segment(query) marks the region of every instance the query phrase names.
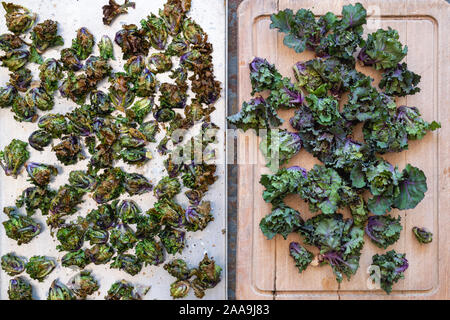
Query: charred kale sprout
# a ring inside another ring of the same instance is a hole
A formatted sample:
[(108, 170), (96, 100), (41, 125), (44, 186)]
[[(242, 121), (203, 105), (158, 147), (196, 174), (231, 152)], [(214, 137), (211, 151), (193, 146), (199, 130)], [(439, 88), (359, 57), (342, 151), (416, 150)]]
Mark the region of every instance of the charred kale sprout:
[(4, 227), (6, 235), (11, 239), (16, 240), (18, 245), (24, 244), (28, 243), (41, 233), (42, 228), (40, 224), (30, 217), (19, 215), (15, 210), (15, 208), (8, 207), (3, 210), (6, 215), (10, 218), (2, 223)]
[(205, 294), (205, 290), (216, 287), (221, 280), (221, 276), (222, 268), (216, 264), (215, 260), (208, 257), (208, 254), (205, 254), (203, 260), (199, 262), (198, 267), (190, 269), (185, 261), (181, 259), (176, 259), (165, 265), (164, 268), (169, 274), (177, 279), (170, 287), (170, 293), (174, 300), (175, 299), (185, 298), (192, 287), (197, 298), (203, 298)]
[(9, 282), (8, 291), (8, 296), (10, 300), (33, 300), (33, 292), (32, 287), (27, 280), (22, 277), (17, 277), (13, 279), (12, 278)]
[(52, 47), (64, 45), (64, 41), (62, 37), (58, 35), (58, 31), (57, 22), (50, 20), (45, 20), (45, 21), (36, 25), (31, 33), (31, 38), (33, 45), (36, 49), (38, 53), (42, 53), (48, 49)]
[(145, 239), (140, 241), (136, 244), (135, 251), (136, 256), (139, 260), (143, 262), (145, 266), (150, 265), (158, 265), (164, 262), (165, 259), (162, 245), (158, 242), (154, 240)]
[(82, 299), (86, 299), (86, 297), (93, 294), (99, 289), (99, 285), (97, 281), (91, 274), (91, 272), (87, 271), (83, 271), (71, 278), (68, 285), (71, 290), (79, 297)]
[(119, 15), (128, 13), (128, 8), (130, 7), (135, 8), (135, 3), (128, 0), (125, 0), (124, 4), (121, 5), (117, 4), (115, 0), (109, 0), (109, 5), (107, 5), (103, 6), (103, 23), (106, 25), (110, 25), (114, 19), (115, 18)]
[(4, 151), (0, 151), (0, 164), (4, 171), (7, 176), (12, 176), (17, 177), (21, 168), (29, 158), (31, 154), (27, 150), (27, 143), (17, 139), (13, 139), (9, 145), (5, 147)]
[(13, 253), (9, 253), (1, 257), (1, 266), (2, 268), (8, 275), (13, 276), (17, 275), (21, 273), (25, 270), (25, 265), (26, 261), (22, 258), (18, 256), (17, 256)]
[(11, 3), (2, 2), (3, 7), (6, 12), (5, 16), (6, 20), (6, 24), (8, 29), (15, 34), (20, 34), (24, 33), (32, 27), (35, 22), (37, 15), (33, 13), (28, 9), (19, 5)]
[(54, 280), (52, 283), (50, 288), (49, 288), (47, 300), (76, 300), (76, 297), (73, 291), (63, 284), (57, 280)]
[(139, 274), (142, 269), (143, 265), (141, 260), (137, 257), (133, 255), (129, 254), (120, 254), (114, 258), (113, 259), (113, 263), (110, 264), (111, 268), (116, 269), (120, 269), (133, 276)]
[(54, 260), (50, 258), (43, 256), (32, 256), (29, 260), (25, 266), (26, 271), (32, 279), (35, 279), (41, 282), (56, 268), (56, 264)]
[(105, 300), (141, 300), (146, 295), (150, 288), (151, 287), (141, 287), (139, 288), (135, 287), (131, 284), (124, 280), (122, 280), (113, 284), (109, 290), (108, 289), (108, 294), (105, 298)]
[(62, 266), (67, 267), (77, 267), (81, 269), (85, 268), (91, 261), (90, 262), (90, 257), (88, 256), (86, 251), (82, 249), (79, 249), (79, 250), (67, 253), (62, 257), (61, 262)]
[(72, 41), (72, 49), (76, 51), (75, 52), (77, 56), (80, 60), (84, 60), (88, 58), (91, 53), (93, 52), (93, 48), (95, 43), (93, 35), (91, 34), (87, 28), (81, 27), (83, 28), (78, 29), (76, 38)]

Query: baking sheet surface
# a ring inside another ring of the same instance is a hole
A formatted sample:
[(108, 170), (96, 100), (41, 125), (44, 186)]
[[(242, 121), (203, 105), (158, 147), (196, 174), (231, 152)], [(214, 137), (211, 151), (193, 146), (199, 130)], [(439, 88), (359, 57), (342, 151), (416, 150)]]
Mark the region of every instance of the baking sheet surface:
[[(102, 24), (102, 6), (107, 4), (108, 0), (21, 0), (16, 2), (38, 14), (38, 23), (48, 19), (57, 20), (60, 33), (65, 41), (64, 47), (69, 47), (77, 29), (84, 26), (91, 31), (98, 43), (102, 35), (107, 35), (113, 40), (116, 32), (125, 24), (139, 24), (140, 20), (145, 18), (151, 13), (157, 14), (159, 9), (163, 7), (165, 0), (136, 0), (136, 9), (130, 8), (128, 14), (119, 16), (109, 27)], [(215, 218), (204, 231), (187, 233), (186, 248), (181, 255), (172, 256), (166, 254), (166, 262), (179, 257), (185, 259), (191, 267), (196, 266), (206, 252), (223, 268), (222, 280), (217, 287), (206, 291), (205, 299), (226, 299), (226, 213), (225, 140), (223, 134), (219, 134), (217, 148), (218, 180), (210, 189), (203, 200), (210, 200)], [(192, 8), (189, 14), (206, 32), (214, 48), (213, 59), (216, 77), (222, 84), (222, 97), (216, 104), (216, 110), (212, 115), (212, 121), (221, 128), (225, 128), (225, 117), (226, 33), (226, 2), (219, 0), (192, 0)], [(81, 270), (60, 267), (60, 261), (64, 254), (56, 250), (57, 240), (51, 237), (49, 230), (45, 223), (45, 219), (39, 211), (33, 217), (43, 225), (43, 232), (28, 244), (17, 246), (16, 242), (6, 237), (3, 226), (0, 226), (0, 256), (11, 251), (28, 258), (34, 255), (43, 255), (56, 258), (58, 266), (43, 283), (30, 279), (26, 273), (21, 274), (28, 279), (33, 287), (35, 299), (46, 299), (51, 282), (57, 278), (64, 283)], [(100, 288), (90, 299), (103, 299), (111, 285), (118, 280), (124, 279), (136, 285), (152, 286), (145, 299), (171, 299), (169, 291), (170, 284), (175, 280), (160, 266), (144, 266), (141, 273), (134, 277), (116, 269), (110, 269), (108, 265), (97, 266), (90, 264), (84, 270), (91, 270), (94, 277), (99, 280)], [(28, 137), (37, 127), (36, 123), (19, 123), (14, 120), (12, 112), (8, 109), (0, 109), (0, 151), (14, 138), (28, 142)], [(60, 173), (50, 185), (54, 189), (67, 182), (69, 171), (86, 168), (87, 160), (80, 162), (76, 165), (65, 167), (57, 160), (49, 146), (41, 153), (28, 146), (31, 156), (29, 161), (40, 162), (57, 166)], [(0, 169), (0, 209), (6, 206), (13, 206), (17, 197), (30, 185), (24, 170), (17, 179), (7, 177)], [(142, 168), (126, 165), (120, 162), (116, 165), (127, 171), (144, 174), (155, 185), (166, 173), (162, 164), (165, 157), (161, 157), (156, 150), (157, 144), (149, 144), (148, 149), (152, 151), (154, 159)], [(67, 113), (78, 106), (74, 103), (63, 98), (56, 92), (53, 113)], [(150, 209), (156, 201), (152, 192), (141, 196), (130, 197), (126, 194), (119, 199), (133, 199), (138, 203), (143, 211)], [(7, 299), (7, 288), (10, 277), (1, 270), (0, 275), (0, 299)], [(96, 207), (95, 201), (86, 195), (78, 213), (83, 216)], [(120, 47), (114, 44), (115, 61), (111, 63), (115, 71), (122, 71), (123, 62)], [(59, 53), (63, 46), (44, 52), (44, 58), (59, 58)], [(9, 71), (5, 68), (0, 68), (0, 86), (4, 86), (9, 78)], [(0, 33), (7, 33), (3, 9), (0, 9)], [(27, 64), (28, 68), (33, 71), (33, 81), (38, 79), (37, 64)], [(188, 205), (183, 191), (175, 200), (185, 207)], [(107, 81), (100, 84), (99, 89), (107, 91)], [(169, 77), (165, 75), (157, 77), (161, 82), (168, 81)], [(164, 130), (157, 137), (158, 143), (164, 135)], [(0, 212), (0, 223), (7, 217)], [(187, 298), (195, 299), (192, 289)], [(99, 54), (96, 44), (94, 55)], [(149, 55), (157, 51), (151, 50)], [(175, 59), (174, 67), (178, 66)], [(24, 214), (24, 210), (18, 211)]]

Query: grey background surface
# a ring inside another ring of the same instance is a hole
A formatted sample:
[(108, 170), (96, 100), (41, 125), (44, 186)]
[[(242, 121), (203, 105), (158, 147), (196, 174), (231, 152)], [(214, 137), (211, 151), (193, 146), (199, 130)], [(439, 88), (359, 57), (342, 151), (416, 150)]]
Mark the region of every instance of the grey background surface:
[[(236, 268), (236, 246), (237, 224), (237, 165), (230, 164), (228, 167), (228, 297), (231, 301), (236, 299), (235, 290)], [(237, 93), (238, 85), (237, 81), (238, 65), (238, 39), (237, 34), (238, 30), (237, 9), (239, 5), (243, 0), (229, 0), (228, 3), (228, 111), (230, 115), (238, 111), (239, 109), (237, 98)], [(229, 141), (227, 143), (233, 143)]]

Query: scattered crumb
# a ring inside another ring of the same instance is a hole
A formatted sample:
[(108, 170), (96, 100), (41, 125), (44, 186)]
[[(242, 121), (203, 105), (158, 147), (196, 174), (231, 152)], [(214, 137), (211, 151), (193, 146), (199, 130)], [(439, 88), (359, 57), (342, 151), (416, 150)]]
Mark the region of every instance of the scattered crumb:
[(319, 265), (319, 261), (317, 256), (315, 256), (311, 263), (311, 266), (316, 267)]

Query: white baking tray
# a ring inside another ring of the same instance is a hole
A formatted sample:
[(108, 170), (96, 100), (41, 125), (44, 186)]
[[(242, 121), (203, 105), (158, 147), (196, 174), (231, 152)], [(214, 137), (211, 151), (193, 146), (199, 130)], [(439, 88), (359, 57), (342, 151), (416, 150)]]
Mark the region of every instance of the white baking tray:
[[(102, 24), (102, 6), (107, 4), (107, 0), (18, 0), (14, 1), (38, 14), (38, 23), (48, 19), (57, 20), (60, 33), (65, 41), (64, 47), (70, 46), (78, 28), (87, 27), (93, 34), (98, 43), (102, 35), (108, 35), (113, 41), (116, 32), (125, 24), (139, 24), (140, 20), (145, 18), (151, 13), (158, 14), (158, 10), (163, 7), (165, 0), (136, 0), (136, 10), (130, 8), (128, 14), (119, 16), (109, 27)], [(166, 255), (166, 261), (179, 257), (185, 259), (192, 267), (196, 266), (206, 252), (223, 268), (222, 280), (218, 286), (206, 291), (205, 299), (226, 299), (226, 286), (227, 282), (226, 265), (226, 208), (227, 192), (226, 181), (225, 134), (219, 133), (217, 148), (218, 180), (204, 197), (211, 202), (215, 219), (203, 232), (187, 233), (186, 247), (182, 255)], [(212, 121), (225, 130), (226, 100), (226, 1), (218, 0), (192, 0), (192, 8), (189, 15), (197, 21), (207, 33), (214, 48), (213, 59), (216, 77), (222, 84), (222, 97), (216, 104), (217, 109), (212, 115)], [(57, 240), (52, 237), (39, 210), (34, 216), (44, 228), (42, 233), (28, 244), (17, 246), (16, 242), (6, 237), (3, 226), (0, 224), (0, 255), (10, 252), (29, 258), (34, 255), (43, 255), (56, 258), (58, 266), (43, 283), (30, 279), (27, 274), (23, 273), (33, 286), (35, 299), (46, 299), (51, 282), (56, 278), (65, 283), (80, 270), (61, 267), (60, 262), (64, 254), (56, 250)], [(124, 279), (134, 284), (152, 286), (145, 299), (171, 299), (169, 291), (170, 284), (175, 280), (160, 266), (144, 266), (141, 273), (134, 277), (116, 269), (110, 269), (108, 265), (97, 266), (91, 264), (86, 267), (100, 281), (100, 290), (89, 299), (103, 299), (111, 285), (118, 280)], [(19, 123), (14, 120), (12, 112), (8, 109), (0, 109), (0, 151), (14, 138), (27, 141), (30, 134), (37, 129), (36, 123)], [(22, 171), (18, 178), (8, 177), (0, 169), (0, 211), (6, 206), (14, 206), (15, 200), (26, 187), (30, 186), (26, 172)], [(70, 167), (62, 166), (48, 146), (42, 153), (29, 147), (31, 161), (55, 165), (60, 169), (60, 173), (50, 185), (55, 191), (61, 185), (67, 182), (69, 171), (86, 168), (87, 160)], [(141, 169), (121, 163), (116, 164), (129, 172), (142, 173), (155, 184), (165, 175), (162, 159), (156, 151), (157, 144), (150, 144), (147, 148), (153, 152), (154, 159)], [(69, 100), (63, 99), (58, 92), (55, 97), (55, 108), (51, 112), (66, 113), (78, 106)], [(143, 211), (150, 209), (156, 201), (152, 192), (141, 196), (130, 197), (123, 195), (121, 199), (131, 198), (137, 202)], [(10, 277), (0, 270), (0, 299), (7, 299), (7, 288)], [(95, 201), (88, 196), (84, 196), (85, 201), (80, 207), (79, 214), (84, 215), (96, 207)], [(121, 49), (114, 43), (116, 61), (112, 63), (115, 71), (123, 71), (118, 66), (123, 65)], [(9, 71), (5, 68), (0, 68), (0, 85), (4, 86), (9, 78)], [(59, 53), (62, 47), (48, 50), (44, 55), (45, 58), (59, 58)], [(0, 33), (8, 32), (5, 24), (4, 11), (0, 8)], [(183, 191), (175, 200), (186, 207), (188, 202)], [(37, 64), (28, 64), (34, 75), (33, 80), (38, 80)], [(186, 299), (196, 299), (192, 290)], [(104, 82), (99, 88), (106, 91), (108, 84)], [(8, 217), (0, 212), (0, 223)], [(98, 49), (96, 45), (94, 55), (98, 55)], [(160, 81), (169, 80), (160, 76)], [(165, 135), (161, 133), (157, 142)]]

